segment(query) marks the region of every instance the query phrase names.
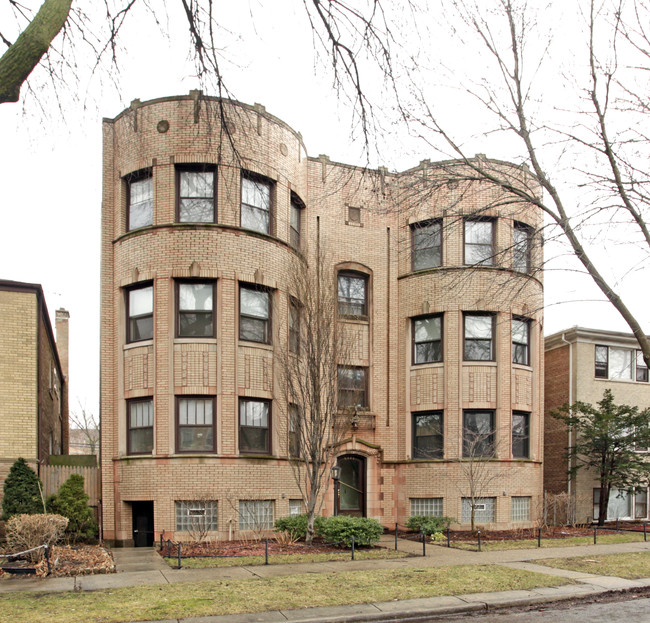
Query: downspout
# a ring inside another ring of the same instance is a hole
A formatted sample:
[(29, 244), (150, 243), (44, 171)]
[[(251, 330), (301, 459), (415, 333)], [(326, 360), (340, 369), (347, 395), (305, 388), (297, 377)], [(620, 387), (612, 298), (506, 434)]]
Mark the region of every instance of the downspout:
[[(573, 385), (574, 381), (573, 368), (573, 355), (572, 344), (565, 339), (565, 333), (563, 332), (561, 337), (562, 341), (568, 345), (569, 349), (569, 404), (572, 405), (574, 401), (573, 398)], [(571, 496), (572, 482), (571, 468), (572, 470), (572, 459), (571, 450), (573, 445), (572, 441), (573, 429), (571, 425), (569, 425), (568, 436), (568, 467), (569, 471), (567, 492), (570, 499)]]

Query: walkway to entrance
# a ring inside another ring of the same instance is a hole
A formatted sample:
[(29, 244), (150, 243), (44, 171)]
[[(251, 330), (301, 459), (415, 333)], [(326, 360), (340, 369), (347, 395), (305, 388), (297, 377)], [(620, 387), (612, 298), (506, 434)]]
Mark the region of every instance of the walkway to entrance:
[(111, 550), (115, 561), (117, 573), (122, 573), (146, 571), (158, 571), (169, 570), (169, 567), (154, 548), (138, 547), (131, 548), (116, 548)]

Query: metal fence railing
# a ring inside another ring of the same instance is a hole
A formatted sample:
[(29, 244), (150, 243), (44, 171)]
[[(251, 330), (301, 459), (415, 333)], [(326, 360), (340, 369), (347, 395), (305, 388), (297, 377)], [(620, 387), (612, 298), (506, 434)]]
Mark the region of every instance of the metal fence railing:
[(10, 553), (6, 554), (0, 554), (0, 559), (7, 559), (10, 561), (15, 560), (25, 555), (38, 550), (44, 549), (44, 556), (46, 561), (47, 569), (47, 575), (49, 576), (51, 573), (50, 546), (47, 543), (21, 552)]

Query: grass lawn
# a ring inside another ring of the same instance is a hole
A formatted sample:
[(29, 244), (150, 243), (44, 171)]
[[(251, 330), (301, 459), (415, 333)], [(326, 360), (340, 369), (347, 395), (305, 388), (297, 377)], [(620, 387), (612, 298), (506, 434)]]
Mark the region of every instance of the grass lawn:
[(613, 576), (627, 579), (650, 578), (650, 552), (639, 552), (637, 553), (613, 554), (585, 557), (578, 557), (566, 559), (546, 559), (536, 562), (545, 566), (600, 575)]
[(85, 593), (10, 593), (0, 595), (1, 620), (22, 623), (50, 620), (53, 615), (58, 623), (87, 623), (92, 620), (107, 623), (179, 618), (322, 606), (331, 606), (481, 592), (553, 586), (569, 583), (565, 579), (491, 565), (473, 565), (425, 569), (377, 570), (353, 572), (314, 574), (300, 574), (265, 579), (225, 580), (126, 588)]
[[(537, 548), (537, 539), (524, 539), (526, 540), (482, 541), (481, 545), (482, 551), (493, 551), (517, 549), (530, 549)], [(593, 535), (584, 536), (555, 539), (548, 539), (542, 538), (541, 543), (541, 548), (565, 547), (574, 546), (589, 545), (593, 545)], [(624, 533), (606, 534), (597, 534), (597, 544), (611, 544), (643, 541), (643, 533)], [(477, 541), (470, 542), (452, 541), (452, 548), (476, 551), (477, 547)], [(435, 543), (437, 545), (446, 547), (446, 541)]]
[[(196, 557), (182, 558), (182, 568), (204, 568), (257, 565), (264, 565), (265, 556), (240, 556), (238, 557), (208, 558)], [(350, 551), (343, 552), (291, 554), (282, 555), (278, 554), (269, 555), (269, 564), (309, 563), (352, 560)], [(388, 559), (402, 558), (409, 555), (403, 552), (379, 548), (371, 550), (355, 550), (355, 560)], [(171, 567), (176, 568), (179, 560), (174, 557), (164, 559)]]

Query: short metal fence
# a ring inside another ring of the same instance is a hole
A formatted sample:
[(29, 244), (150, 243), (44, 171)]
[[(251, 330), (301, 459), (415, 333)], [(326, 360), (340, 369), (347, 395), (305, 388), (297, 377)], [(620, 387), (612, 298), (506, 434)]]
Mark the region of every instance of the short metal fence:
[(10, 553), (6, 554), (0, 554), (0, 559), (7, 559), (10, 561), (18, 559), (25, 555), (38, 550), (44, 549), (44, 556), (46, 561), (47, 569), (47, 575), (49, 576), (51, 573), (50, 547), (47, 543), (21, 552)]

